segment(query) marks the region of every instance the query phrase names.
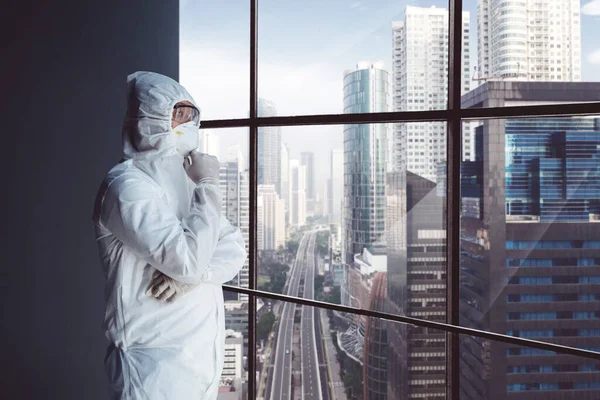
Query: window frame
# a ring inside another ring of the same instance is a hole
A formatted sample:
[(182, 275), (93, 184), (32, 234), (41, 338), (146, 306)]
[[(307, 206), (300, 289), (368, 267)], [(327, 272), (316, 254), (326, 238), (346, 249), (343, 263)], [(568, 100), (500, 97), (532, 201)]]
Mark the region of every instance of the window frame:
[[(226, 285), (222, 285), (225, 290), (249, 295), (248, 315), (248, 388), (249, 398), (256, 398), (256, 386), (256, 299), (259, 297), (351, 313), (440, 330), (446, 332), (446, 359), (447, 399), (459, 400), (460, 367), (460, 348), (459, 335), (468, 335), (504, 343), (530, 347), (600, 361), (600, 353), (556, 344), (463, 327), (459, 324), (460, 290), (460, 212), (461, 202), (460, 187), (461, 141), (461, 126), (464, 121), (506, 118), (535, 118), (553, 116), (585, 116), (600, 115), (600, 102), (576, 103), (549, 105), (500, 107), (492, 108), (461, 108), (462, 63), (461, 52), (463, 41), (463, 0), (449, 0), (448, 91), (448, 108), (443, 110), (380, 112), (364, 114), (338, 114), (261, 117), (257, 116), (258, 92), (258, 0), (250, 0), (250, 73), (249, 118), (212, 120), (202, 121), (202, 129), (216, 129), (240, 127), (249, 128), (249, 209), (249, 289)], [(446, 295), (447, 317), (446, 324), (334, 304), (257, 290), (257, 253), (256, 248), (257, 206), (258, 128), (270, 126), (332, 125), (382, 123), (431, 122), (438, 121), (447, 123), (447, 144), (446, 149), (447, 171), (446, 221), (447, 227), (447, 290)]]

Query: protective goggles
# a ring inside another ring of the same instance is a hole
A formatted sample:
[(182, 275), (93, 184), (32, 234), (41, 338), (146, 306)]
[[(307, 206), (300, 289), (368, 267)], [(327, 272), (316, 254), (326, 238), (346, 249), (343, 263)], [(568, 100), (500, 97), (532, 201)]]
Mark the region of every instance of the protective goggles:
[(175, 105), (173, 109), (172, 117), (173, 121), (183, 124), (192, 121), (194, 122), (197, 127), (200, 123), (200, 110), (194, 106), (188, 105)]

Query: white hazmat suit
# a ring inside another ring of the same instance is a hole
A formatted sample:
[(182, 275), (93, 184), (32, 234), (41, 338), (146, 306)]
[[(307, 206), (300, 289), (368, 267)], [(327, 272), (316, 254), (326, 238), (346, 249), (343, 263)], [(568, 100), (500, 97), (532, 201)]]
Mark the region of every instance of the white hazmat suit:
[[(196, 105), (188, 92), (174, 80), (155, 73), (137, 72), (128, 77), (127, 111), (123, 131), (123, 146), (125, 158), (107, 174), (98, 192), (93, 217), (100, 256), (106, 280), (105, 293), (106, 308), (103, 327), (110, 344), (104, 359), (112, 399), (185, 400), (216, 399), (224, 358), (224, 304), (221, 284), (233, 279), (244, 264), (246, 253), (242, 236), (221, 214), (221, 192), (215, 184), (206, 183), (194, 184), (183, 168), (184, 155), (177, 147), (181, 140), (171, 127), (172, 110), (175, 104), (186, 100)], [(156, 270), (179, 282), (197, 286), (188, 293), (172, 302), (161, 301), (145, 293)]]

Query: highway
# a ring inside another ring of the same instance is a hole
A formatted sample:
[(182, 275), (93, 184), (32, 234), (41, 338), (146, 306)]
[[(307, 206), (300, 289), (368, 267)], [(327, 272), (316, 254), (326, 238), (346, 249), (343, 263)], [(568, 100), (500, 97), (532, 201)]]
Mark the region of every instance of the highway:
[[(275, 350), (275, 361), (270, 384), (270, 393), (269, 398), (272, 400), (292, 400), (291, 395), (292, 381), (291, 382), (292, 362), (293, 321), (296, 304), (284, 302), (282, 310), (279, 317), (277, 339)], [(308, 247), (310, 235), (305, 233), (300, 241), (296, 257), (292, 266), (286, 292), (285, 294), (289, 296), (298, 296), (299, 284), (304, 271), (303, 259)]]
[[(267, 385), (270, 389), (267, 397), (271, 400), (291, 400), (292, 376), (292, 361), (295, 303), (283, 303), (278, 325), (277, 340), (274, 351), (274, 359), (272, 374)], [(300, 337), (301, 354), (294, 354), (295, 358), (300, 357), (301, 366), (302, 393), (293, 397), (305, 400), (323, 400), (321, 380), (319, 372), (316, 341), (315, 330), (314, 307), (297, 306), (301, 308)], [(300, 241), (297, 253), (290, 274), (285, 295), (300, 296), (301, 280), (304, 281), (302, 298), (314, 299), (314, 277), (316, 272), (315, 253), (316, 231), (310, 231), (305, 233)]]
[[(317, 346), (315, 332), (315, 307), (301, 306), (302, 311), (300, 335), (302, 370), (302, 398), (305, 400), (323, 400), (321, 389), (321, 385), (320, 372), (318, 366)], [(316, 232), (311, 232), (306, 235), (309, 236), (309, 242), (301, 262), (304, 267), (304, 292), (303, 297), (307, 299), (314, 299), (314, 280), (316, 268), (315, 261), (315, 250)], [(319, 336), (318, 341), (322, 340)]]

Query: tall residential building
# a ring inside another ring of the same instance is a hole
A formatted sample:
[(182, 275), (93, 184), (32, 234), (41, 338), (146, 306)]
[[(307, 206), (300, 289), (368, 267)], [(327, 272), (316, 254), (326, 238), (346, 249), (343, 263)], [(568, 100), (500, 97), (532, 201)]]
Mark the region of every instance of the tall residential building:
[[(476, 133), (477, 161), (462, 164), (461, 182), (463, 197), (461, 219), (461, 287), (460, 322), (462, 326), (591, 350), (600, 352), (600, 150), (600, 122), (598, 118), (574, 117), (570, 118), (539, 118), (486, 120)], [(463, 335), (461, 339), (461, 399), (515, 400), (524, 398), (563, 399), (596, 399), (600, 392), (600, 364), (590, 360), (527, 347), (521, 347)], [(501, 107), (513, 104), (535, 104), (541, 101), (564, 102), (600, 101), (600, 84), (587, 82), (488, 82), (463, 99), (463, 107)]]
[(243, 336), (241, 332), (237, 332), (233, 330), (225, 330), (224, 361), (221, 377), (221, 385), (230, 385), (237, 379), (241, 379), (245, 380), (244, 372), (243, 359), (244, 355), (243, 354), (244, 349)]
[(300, 164), (299, 160), (290, 160), (290, 204), (289, 208), (290, 220), (290, 224), (295, 227), (302, 227), (306, 222), (306, 167)]
[(220, 137), (215, 133), (208, 130), (202, 130), (201, 135), (200, 148), (202, 152), (212, 155), (218, 158), (222, 157), (220, 156)]
[[(248, 253), (249, 237), (249, 215), (250, 211), (249, 202), (249, 179), (248, 170), (244, 170), (245, 161), (238, 144), (229, 148), (227, 161), (221, 163), (220, 172), (220, 185), (223, 197), (222, 204), (222, 214), (229, 220), (231, 224), (239, 228), (245, 241), (246, 249)], [(249, 287), (249, 264), (247, 258), (241, 270), (235, 278), (229, 284), (236, 286), (247, 288)], [(243, 300), (248, 300), (248, 295), (244, 294), (233, 294), (234, 297)], [(231, 296), (228, 292), (225, 296)]]
[[(258, 167), (257, 184), (269, 184), (274, 185), (280, 191), (281, 167), (281, 161), (280, 157), (281, 145), (281, 127), (258, 127), (258, 153), (257, 157)], [(277, 116), (277, 111), (273, 102), (259, 98), (257, 111), (259, 117), (266, 117)]]
[(581, 2), (577, 0), (507, 0), (503, 1), (489, 0), (479, 0), (477, 21), (478, 25), (478, 78), (483, 81), (497, 79), (539, 81), (581, 81), (581, 39), (580, 12)]
[(280, 196), (285, 202), (286, 226), (290, 224), (289, 208), (290, 204), (290, 189), (289, 182), (290, 184), (289, 155), (289, 150), (287, 144), (282, 143), (280, 153), (280, 173), (281, 177), (280, 182), (280, 186), (278, 192)]
[(306, 167), (306, 182), (307, 204), (307, 216), (313, 215), (315, 210), (315, 204), (317, 197), (315, 171), (315, 167), (314, 152), (301, 152), (300, 159), (300, 164)]
[[(429, 8), (406, 6), (404, 20), (392, 22), (393, 38), (393, 53), (394, 111), (414, 111), (446, 109), (448, 100), (448, 35), (449, 14), (447, 9), (433, 7)], [(436, 172), (439, 164), (446, 162), (446, 122), (441, 122), (395, 123), (393, 136), (390, 141), (392, 161), (389, 163), (394, 170), (400, 171), (405, 169), (432, 181), (436, 182)], [(466, 94), (470, 90), (469, 27), (469, 13), (463, 11), (462, 92)], [(463, 159), (472, 159), (470, 125), (466, 123), (463, 127)]]
[(248, 349), (248, 301), (224, 301), (225, 313), (225, 326), (227, 330), (231, 330), (242, 333), (244, 342), (244, 351), (243, 355), (246, 356)]
[(257, 242), (258, 250), (275, 250), (285, 244), (285, 205), (284, 200), (279, 198), (274, 185), (258, 185), (257, 192), (257, 203), (258, 207), (257, 214)]
[(344, 184), (344, 156), (343, 149), (332, 149), (330, 155), (330, 179), (329, 194), (328, 198), (329, 202), (329, 207), (330, 223), (340, 224), (342, 215), (343, 206)]
[(326, 216), (330, 215), (329, 202), (329, 198), (330, 194), (329, 190), (330, 186), (330, 180), (328, 179), (323, 183), (322, 190), (322, 197), (320, 201), (319, 200), (320, 209), (319, 207), (320, 214)]
[[(372, 246), (385, 247), (385, 182), (387, 147), (386, 143), (389, 132), (389, 124), (356, 124), (344, 126), (344, 191), (343, 226), (344, 248), (342, 254), (344, 263), (351, 264), (355, 255)], [(386, 112), (390, 110), (390, 74), (384, 69), (382, 63), (360, 62), (355, 70), (344, 71), (344, 113), (359, 113)]]

